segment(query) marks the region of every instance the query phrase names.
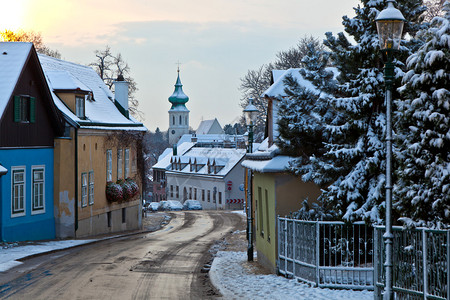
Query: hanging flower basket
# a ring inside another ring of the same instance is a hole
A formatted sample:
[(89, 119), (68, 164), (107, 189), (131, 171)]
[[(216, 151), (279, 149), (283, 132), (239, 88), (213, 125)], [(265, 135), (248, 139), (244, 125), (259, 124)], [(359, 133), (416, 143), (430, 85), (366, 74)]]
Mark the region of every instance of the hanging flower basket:
[(123, 189), (121, 185), (113, 182), (109, 181), (106, 186), (106, 197), (108, 201), (113, 202), (118, 202), (123, 200)]
[(126, 180), (121, 179), (117, 181), (117, 185), (118, 184), (121, 186), (123, 194), (123, 200), (125, 201), (130, 200), (133, 196), (133, 190), (131, 186)]
[(126, 181), (131, 187), (132, 189), (132, 197), (133, 197), (139, 194), (139, 187), (137, 183), (132, 179), (131, 178), (127, 178)]

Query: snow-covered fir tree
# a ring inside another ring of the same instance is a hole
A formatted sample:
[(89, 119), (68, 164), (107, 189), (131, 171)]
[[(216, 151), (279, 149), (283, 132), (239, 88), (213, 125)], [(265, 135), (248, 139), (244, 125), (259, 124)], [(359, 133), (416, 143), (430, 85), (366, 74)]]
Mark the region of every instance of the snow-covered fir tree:
[(399, 181), (394, 191), (398, 195), (394, 204), (394, 209), (398, 210), (404, 220), (417, 226), (431, 226), (435, 227), (450, 226), (450, 90), (450, 3), (448, 0), (443, 9), (447, 11), (444, 17), (434, 17), (430, 28), (419, 33), (426, 42), (419, 50), (408, 58), (407, 63), (408, 70), (403, 78), (403, 86), (399, 89), (404, 99), (398, 101), (399, 111), (397, 117), (402, 130), (398, 134), (402, 156), (399, 160), (401, 164), (398, 170)]
[[(370, 222), (381, 222), (384, 214), (385, 182), (385, 127), (386, 123), (384, 93), (383, 63), (380, 54), (375, 19), (378, 13), (386, 7), (386, 0), (361, 0), (361, 4), (354, 8), (356, 16), (352, 18), (342, 17), (346, 33), (353, 38), (356, 43), (351, 43), (342, 32), (336, 37), (327, 32), (324, 43), (331, 51), (331, 59), (339, 71), (337, 90), (329, 101), (329, 108), (335, 110), (334, 118), (325, 120), (324, 129), (328, 138), (325, 142), (327, 153), (313, 158), (315, 167), (311, 172), (316, 174), (312, 177), (316, 183), (326, 186), (319, 200), (335, 209), (336, 217), (349, 221), (364, 219)], [(396, 7), (402, 11), (406, 21), (404, 32), (412, 36), (421, 28), (421, 16), (424, 10), (421, 0), (399, 0)], [(403, 40), (395, 61), (396, 86), (400, 85), (404, 66), (403, 61), (420, 46), (420, 42), (412, 38), (408, 41)]]

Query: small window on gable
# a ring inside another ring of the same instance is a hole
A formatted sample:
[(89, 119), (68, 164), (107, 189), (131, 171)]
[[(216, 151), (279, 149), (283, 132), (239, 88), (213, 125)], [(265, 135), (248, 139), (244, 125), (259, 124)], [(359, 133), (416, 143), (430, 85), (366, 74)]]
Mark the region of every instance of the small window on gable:
[(36, 110), (35, 106), (36, 100), (34, 97), (20, 95), (22, 96), (14, 96), (14, 122), (25, 122), (34, 123), (35, 121), (35, 110)]
[(85, 118), (85, 101), (84, 97), (80, 97), (76, 96), (75, 100), (76, 112), (76, 116), (80, 118)]

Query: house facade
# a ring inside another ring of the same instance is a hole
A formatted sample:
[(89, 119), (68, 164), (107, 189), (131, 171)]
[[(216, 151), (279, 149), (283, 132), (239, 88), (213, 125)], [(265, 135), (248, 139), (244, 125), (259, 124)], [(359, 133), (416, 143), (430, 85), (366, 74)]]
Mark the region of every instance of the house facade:
[(141, 206), (141, 194), (134, 188), (133, 193), (129, 192), (132, 185), (140, 190), (143, 175), (142, 162), (142, 140), (146, 128), (128, 114), (128, 83), (119, 77), (115, 83), (115, 94), (112, 93), (92, 68), (53, 58), (41, 54), (39, 57), (52, 93), (53, 100), (64, 118), (65, 126), (64, 136), (55, 140), (54, 166), (55, 172), (54, 197), (55, 215), (55, 230), (57, 238), (93, 236), (99, 234), (138, 229), (142, 225)]
[(54, 103), (36, 52), (31, 43), (4, 42), (0, 44), (0, 164), (9, 172), (0, 177), (0, 240), (9, 242), (17, 241), (51, 239), (55, 238), (54, 197), (54, 138), (63, 135), (63, 119)]
[(285, 216), (300, 209), (304, 200), (308, 199), (309, 203), (315, 201), (320, 194), (320, 187), (310, 182), (306, 183), (287, 171), (291, 161), (295, 158), (282, 155), (274, 143), (278, 137), (278, 112), (279, 102), (286, 96), (285, 91), (284, 78), (291, 75), (302, 85), (310, 89), (315, 89), (311, 82), (304, 80), (298, 69), (290, 69), (285, 71), (274, 70), (272, 74), (273, 81), (271, 86), (263, 93), (268, 103), (267, 114), (267, 121), (268, 135), (261, 145), (252, 154), (247, 154), (242, 166), (251, 172), (250, 181), (246, 173), (246, 182), (248, 179), (251, 198), (245, 201), (251, 201), (253, 224), (252, 228), (254, 233), (253, 238), (257, 254), (258, 262), (272, 272), (276, 273), (277, 268), (278, 246), (277, 226), (276, 221), (278, 216)]
[(221, 210), (230, 209), (242, 209), (244, 201), (244, 170), (240, 164), (245, 155), (245, 149), (192, 147), (181, 155), (173, 155), (170, 159), (170, 164), (166, 171), (166, 192), (168, 200), (177, 200), (181, 202), (191, 199), (200, 201), (204, 209), (217, 209)]

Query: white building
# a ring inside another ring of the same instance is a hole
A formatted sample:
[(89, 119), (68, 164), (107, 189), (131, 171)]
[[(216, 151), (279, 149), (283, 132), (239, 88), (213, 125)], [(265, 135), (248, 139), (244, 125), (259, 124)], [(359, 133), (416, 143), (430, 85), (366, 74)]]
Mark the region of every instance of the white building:
[(192, 147), (187, 151), (179, 155), (173, 155), (170, 159), (170, 164), (166, 170), (166, 192), (168, 200), (177, 200), (183, 203), (186, 199), (192, 199), (200, 201), (204, 209), (242, 209), (244, 201), (244, 171), (241, 164), (246, 152), (246, 149), (220, 148), (214, 148)]

